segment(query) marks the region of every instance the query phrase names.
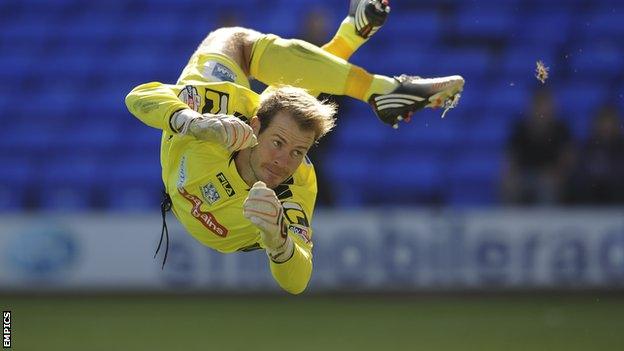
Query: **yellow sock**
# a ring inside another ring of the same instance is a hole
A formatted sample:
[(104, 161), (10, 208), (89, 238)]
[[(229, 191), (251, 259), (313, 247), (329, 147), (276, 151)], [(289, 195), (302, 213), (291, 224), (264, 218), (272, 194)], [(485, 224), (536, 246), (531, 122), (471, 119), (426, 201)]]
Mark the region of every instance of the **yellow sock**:
[(348, 75), (344, 94), (366, 102), (372, 94), (384, 94), (389, 93), (395, 89), (398, 85), (398, 82), (392, 78), (381, 75), (371, 74), (358, 66), (352, 65)]
[(398, 84), (394, 79), (384, 76), (371, 74), (362, 69), (307, 42), (295, 39), (287, 40), (269, 34), (260, 39), (254, 44), (250, 68), (251, 75), (267, 85), (276, 85), (285, 84), (336, 95), (346, 95), (366, 102), (372, 93), (382, 94), (391, 92)]
[(367, 102), (372, 94), (387, 94), (391, 92), (397, 88), (399, 84), (395, 79), (386, 76), (380, 75), (375, 74), (372, 81), (365, 94), (364, 95)]
[(330, 42), (324, 45), (322, 49), (347, 61), (359, 47), (365, 43), (368, 39), (365, 39), (357, 35), (353, 18), (348, 16), (342, 22), (337, 32)]

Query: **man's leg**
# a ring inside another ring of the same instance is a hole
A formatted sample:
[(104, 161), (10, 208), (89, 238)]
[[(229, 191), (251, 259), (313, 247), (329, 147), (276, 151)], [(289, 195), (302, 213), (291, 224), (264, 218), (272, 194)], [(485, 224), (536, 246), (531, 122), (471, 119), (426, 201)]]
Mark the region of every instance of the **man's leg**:
[(343, 20), (337, 32), (331, 40), (321, 48), (336, 56), (348, 61), (352, 54), (383, 26), (387, 18), (390, 11), (389, 0), (351, 0), (348, 16)]
[[(337, 95), (346, 95), (367, 102), (372, 92), (390, 92), (399, 85), (394, 79), (379, 75), (372, 75), (360, 68), (345, 61), (384, 24), (390, 9), (387, 0), (351, 0), (348, 16), (344, 19), (334, 37), (320, 49), (314, 45), (298, 39), (283, 39), (273, 35), (256, 38), (254, 44), (248, 71), (250, 75), (268, 85), (287, 84), (305, 88), (313, 94), (326, 93)], [(253, 60), (260, 57), (263, 59)]]
[[(456, 76), (428, 79), (404, 75), (394, 78), (369, 73), (360, 67), (351, 64), (342, 58), (333, 55), (316, 46), (301, 40), (286, 40), (273, 35), (264, 35), (255, 31), (243, 28), (222, 28), (210, 34), (197, 50), (201, 53), (220, 53), (229, 57), (237, 63), (248, 76), (252, 76), (269, 86), (284, 84), (302, 87), (312, 91), (318, 91), (334, 95), (346, 95), (370, 103), (377, 116), (385, 123), (397, 127), (397, 122), (410, 117), (412, 113), (425, 107), (435, 108), (444, 107), (445, 111), (455, 106), (460, 93), (463, 89), (464, 81), (462, 77)], [(365, 27), (360, 27), (361, 31), (366, 31)], [(375, 0), (361, 0), (363, 1), (376, 2)], [(374, 29), (368, 29), (369, 35)], [(347, 50), (342, 54), (350, 54)]]
[(336, 95), (346, 95), (366, 102), (373, 93), (387, 93), (393, 91), (398, 85), (394, 79), (384, 76), (370, 74), (363, 69), (325, 51), (314, 45), (298, 39), (283, 39), (274, 35), (269, 34), (263, 36), (254, 44), (250, 67), (251, 76), (268, 85), (288, 84)]
[(254, 43), (249, 66), (250, 75), (268, 85), (287, 84), (335, 95), (346, 95), (371, 104), (376, 114), (383, 122), (396, 128), (398, 121), (409, 118), (413, 112), (426, 107), (435, 108), (444, 107), (445, 111), (455, 106), (465, 83), (462, 77), (456, 76), (428, 79), (404, 75), (394, 78), (369, 73), (363, 69), (325, 51), (309, 43), (297, 39), (287, 40), (270, 34), (262, 36)]
[[(353, 54), (378, 31), (380, 27), (384, 25), (390, 11), (388, 0), (351, 0), (348, 15), (342, 22), (334, 36), (330, 41), (321, 47), (321, 49), (335, 56), (348, 61)], [(307, 89), (310, 94), (317, 96), (324, 92)]]

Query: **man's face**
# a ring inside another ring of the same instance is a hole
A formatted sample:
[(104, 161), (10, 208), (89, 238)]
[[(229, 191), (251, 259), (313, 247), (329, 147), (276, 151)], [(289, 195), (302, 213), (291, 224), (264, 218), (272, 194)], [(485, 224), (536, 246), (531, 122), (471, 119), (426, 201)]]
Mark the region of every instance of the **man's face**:
[(301, 130), (292, 117), (288, 113), (280, 112), (273, 117), (269, 126), (258, 135), (260, 124), (259, 120), (256, 118), (251, 121), (251, 125), (255, 133), (258, 137), (258, 145), (251, 149), (249, 162), (252, 171), (256, 179), (264, 182), (270, 188), (274, 188), (294, 173), (303, 160), (305, 155), (314, 142), (315, 131), (305, 131)]

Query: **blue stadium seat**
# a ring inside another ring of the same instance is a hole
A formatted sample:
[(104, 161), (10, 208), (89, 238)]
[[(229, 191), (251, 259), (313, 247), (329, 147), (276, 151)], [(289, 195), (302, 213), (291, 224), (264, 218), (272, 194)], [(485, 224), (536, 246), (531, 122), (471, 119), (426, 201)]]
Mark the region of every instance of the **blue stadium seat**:
[(292, 10), (285, 8), (276, 8), (272, 6), (263, 6), (247, 16), (251, 27), (254, 29), (264, 33), (271, 33), (286, 38), (296, 38), (300, 31), (302, 24), (299, 16), (294, 16)]
[(100, 121), (90, 121), (87, 123), (74, 122), (70, 137), (67, 133), (59, 133), (54, 135), (53, 142), (58, 149), (66, 154), (78, 154), (87, 156), (110, 152), (119, 145), (121, 134), (114, 122), (102, 120)]
[[(0, 141), (0, 149), (9, 151), (13, 153), (17, 156), (22, 155), (31, 155), (43, 153), (51, 148), (51, 141), (53, 138), (54, 128), (50, 128), (49, 126), (31, 124), (17, 124), (12, 126), (8, 129), (2, 131)], [(24, 119), (31, 117), (28, 115), (22, 115)]]
[(3, 26), (2, 35), (2, 39), (11, 42), (17, 42), (24, 41), (29, 42), (35, 45), (43, 42), (55, 33), (50, 30), (50, 18), (42, 19), (40, 15), (31, 15), (29, 16), (16, 16), (9, 21)]
[(120, 27), (121, 31), (120, 34), (127, 38), (135, 38), (145, 41), (156, 40), (160, 42), (169, 42), (173, 38), (177, 31), (183, 29), (183, 23), (182, 16), (173, 11), (169, 13), (146, 13), (141, 16), (137, 17), (126, 18), (124, 25)]
[(111, 211), (128, 212), (158, 212), (160, 209), (160, 204), (162, 192), (162, 186), (159, 184), (132, 184), (126, 187), (125, 187), (123, 191), (110, 194), (106, 197), (107, 203), (106, 208)]
[(450, 0), (453, 4), (457, 6), (458, 10), (489, 10), (495, 12), (504, 11), (508, 11), (517, 10), (522, 4), (525, 0), (508, 0), (503, 2), (495, 0), (479, 0), (478, 2)]
[(459, 74), (463, 76), (468, 82), (472, 81), (476, 81), (484, 79), (491, 74), (492, 60), (487, 51), (470, 49), (461, 49), (457, 50), (452, 50), (441, 52), (439, 57), (433, 58), (434, 65), (439, 69), (433, 72), (437, 75), (446, 75)]
[(443, 30), (443, 25), (437, 12), (433, 11), (419, 11), (417, 12), (392, 12), (391, 18), (375, 36), (374, 40), (389, 45), (398, 42), (402, 48), (396, 53), (400, 56), (403, 53), (408, 53), (416, 49), (420, 49), (427, 44), (440, 42)]
[(33, 103), (29, 104), (20, 104), (18, 108), (20, 113), (33, 116), (43, 116), (39, 119), (39, 123), (50, 126), (58, 125), (63, 122), (75, 122), (76, 118), (75, 103), (79, 99), (75, 91), (59, 91), (55, 90), (33, 93)]
[(511, 33), (514, 27), (515, 19), (514, 12), (507, 9), (478, 9), (474, 7), (470, 7), (458, 13), (457, 14), (457, 26), (453, 35), (460, 38), (475, 39), (498, 40), (503, 39)]
[(338, 116), (336, 129), (333, 133), (336, 135), (335, 139), (338, 147), (358, 149), (365, 148), (369, 149), (383, 144), (384, 140), (391, 135), (392, 130), (378, 119), (369, 105), (358, 101), (344, 101), (348, 108), (347, 113)]
[(624, 29), (622, 25), (624, 21), (624, 12), (615, 10), (613, 7), (607, 7), (592, 13), (590, 13), (585, 17), (583, 22), (584, 26), (580, 28), (578, 34), (587, 40), (593, 42), (598, 41), (611, 40), (615, 43), (621, 43), (621, 40), (624, 39)]
[(7, 118), (8, 120), (9, 115), (6, 112), (8, 105), (11, 103), (8, 96), (3, 94), (1, 95), (0, 96), (0, 122), (5, 122)]
[[(499, 84), (492, 84), (491, 88), (486, 91), (483, 97), (485, 103), (483, 107), (486, 109), (492, 109), (500, 111), (506, 111), (512, 114), (517, 114), (526, 111), (530, 104), (533, 91), (531, 89), (505, 82), (499, 82)], [(533, 85), (538, 85), (537, 80)]]
[(374, 193), (376, 189), (362, 190), (367, 188), (363, 186), (370, 181), (377, 182), (377, 172), (378, 157), (369, 153), (365, 155), (361, 153), (345, 152), (341, 150), (328, 156), (325, 160), (324, 168), (332, 182), (335, 193), (336, 206), (345, 207), (358, 207), (364, 205), (367, 197)]
[(502, 152), (499, 150), (491, 150), (488, 152), (482, 152), (474, 154), (459, 154), (456, 159), (451, 161), (448, 165), (449, 185), (447, 196), (448, 203), (454, 206), (477, 205), (486, 206), (496, 203), (499, 185), (499, 177), (501, 170)]
[(88, 155), (84, 157), (58, 157), (46, 159), (42, 165), (42, 172), (39, 182), (37, 191), (39, 196), (39, 206), (43, 209), (49, 211), (86, 210), (92, 207), (94, 200), (94, 187), (96, 183), (94, 180), (96, 174), (97, 162), (94, 157)]
[[(531, 12), (536, 10), (534, 9), (539, 9), (540, 11), (545, 12), (555, 13), (560, 11), (563, 9), (571, 10), (574, 12), (584, 9), (587, 3), (587, 0), (551, 0), (553, 1), (545, 0), (523, 0), (522, 4), (525, 10)], [(593, 2), (596, 3), (603, 0), (599, 0)]]
[(23, 0), (19, 2), (24, 6), (32, 8), (43, 9), (55, 9), (60, 10), (71, 6), (76, 6), (82, 1), (78, 0), (57, 0), (53, 1), (39, 0)]
[(418, 112), (412, 116), (412, 122), (405, 124), (401, 124), (400, 128), (396, 131), (392, 130), (393, 137), (386, 142), (390, 149), (397, 150), (425, 150), (433, 152), (441, 151), (445, 150), (453, 145), (460, 131), (459, 126), (462, 122), (462, 118), (457, 111), (450, 111), (445, 119), (440, 118), (441, 110), (424, 110)]
[(0, 179), (3, 179), (0, 183), (0, 212), (15, 211), (20, 211), (26, 204), (26, 194), (31, 184), (35, 182), (38, 176), (35, 165), (30, 161), (23, 157), (4, 157), (3, 155), (2, 159), (4, 166), (0, 168)]
[[(428, 68), (432, 65), (431, 61), (433, 54), (430, 50), (407, 50), (402, 46), (395, 43), (388, 45), (377, 44), (371, 41), (366, 47), (355, 53), (353, 63), (364, 67), (367, 71), (390, 76), (396, 76), (405, 73), (405, 74), (432, 75)], [(400, 52), (400, 54), (387, 55), (388, 50), (394, 53)]]
[(35, 65), (35, 57), (27, 53), (19, 53), (7, 52), (0, 55), (0, 81), (4, 82), (1, 86), (5, 86), (11, 90), (17, 90), (19, 87), (19, 81), (31, 71)]
[(160, 148), (161, 132), (154, 128), (148, 126), (139, 121), (128, 112), (126, 118), (134, 127), (127, 127), (122, 130), (120, 137), (120, 142), (118, 146), (124, 148), (124, 149), (138, 152), (148, 154), (155, 152), (159, 152)]
[(163, 185), (162, 186), (160, 163), (159, 164), (158, 152), (151, 151), (148, 156), (142, 156), (148, 153), (141, 153), (136, 150), (125, 150), (121, 157), (116, 157), (110, 161), (106, 168), (102, 168), (99, 177), (101, 180), (102, 201), (108, 209), (123, 211), (129, 210), (136, 211), (157, 210)]
[[(56, 27), (58, 34), (64, 38), (67, 44), (71, 44), (77, 42), (81, 45), (88, 45), (89, 42), (96, 42), (102, 45), (111, 40), (114, 35), (121, 34), (120, 29), (118, 24), (122, 17), (120, 14), (114, 13), (90, 12), (92, 13), (84, 13), (77, 16), (71, 21), (63, 20), (58, 21)], [(111, 2), (96, 2), (99, 3), (113, 3)]]
[(513, 114), (508, 109), (486, 108), (479, 115), (467, 122), (461, 132), (457, 132), (457, 147), (465, 151), (471, 150), (474, 151), (483, 151), (495, 149), (500, 150), (504, 148), (507, 141), (508, 135), (513, 119)]
[(602, 85), (598, 85), (591, 83), (570, 83), (557, 87), (554, 90), (557, 103), (560, 108), (560, 116), (568, 122), (574, 135), (582, 139), (587, 136), (590, 119), (596, 109), (607, 101), (608, 97), (607, 92), (607, 87)]
[(592, 46), (586, 45), (575, 51), (570, 60), (570, 69), (574, 78), (583, 77), (589, 81), (597, 79), (602, 81), (613, 77), (613, 72), (621, 72), (624, 68), (624, 49), (615, 45), (596, 45)]
[(382, 159), (374, 168), (374, 177), (368, 187), (376, 192), (371, 196), (374, 202), (391, 204), (397, 206), (411, 204), (429, 203), (441, 197), (443, 176), (441, 156), (426, 150), (399, 150)]
[(547, 46), (556, 47), (565, 43), (568, 39), (570, 35), (570, 31), (574, 14), (564, 9), (560, 9), (557, 11), (547, 11), (527, 14), (522, 21), (515, 24), (513, 36), (513, 40), (516, 45), (523, 45), (528, 46), (536, 43), (540, 46)]

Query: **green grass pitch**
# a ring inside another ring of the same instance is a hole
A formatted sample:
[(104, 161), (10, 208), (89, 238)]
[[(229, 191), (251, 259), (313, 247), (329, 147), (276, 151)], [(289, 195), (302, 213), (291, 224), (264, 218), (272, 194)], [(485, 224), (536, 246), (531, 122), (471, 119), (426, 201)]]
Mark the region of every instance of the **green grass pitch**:
[(234, 350), (315, 350), (432, 350), (525, 351), (624, 350), (624, 299), (623, 295), (593, 293), (558, 295), (552, 293), (545, 295), (444, 295), (316, 296), (225, 296), (221, 295), (191, 296), (93, 296), (21, 297), (0, 295), (0, 308), (12, 310), (12, 332), (13, 350), (137, 350), (213, 350), (217, 351)]

